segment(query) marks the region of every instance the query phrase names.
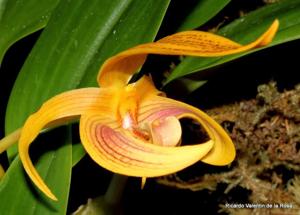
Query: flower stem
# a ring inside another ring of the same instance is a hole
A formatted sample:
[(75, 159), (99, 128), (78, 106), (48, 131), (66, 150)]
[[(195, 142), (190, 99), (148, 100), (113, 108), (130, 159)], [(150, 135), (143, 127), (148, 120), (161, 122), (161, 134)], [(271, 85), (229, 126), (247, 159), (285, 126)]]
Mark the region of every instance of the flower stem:
[(17, 142), (20, 137), (21, 132), (21, 128), (18, 129), (6, 136), (2, 139), (0, 141), (0, 153), (4, 152), (4, 151), (12, 145)]
[(5, 172), (1, 164), (0, 165), (0, 181), (2, 179), (5, 174)]
[(128, 177), (126, 176), (121, 175), (117, 174), (114, 174), (112, 178), (108, 188), (106, 192), (104, 197), (106, 202), (109, 204), (114, 205), (118, 204), (120, 202)]

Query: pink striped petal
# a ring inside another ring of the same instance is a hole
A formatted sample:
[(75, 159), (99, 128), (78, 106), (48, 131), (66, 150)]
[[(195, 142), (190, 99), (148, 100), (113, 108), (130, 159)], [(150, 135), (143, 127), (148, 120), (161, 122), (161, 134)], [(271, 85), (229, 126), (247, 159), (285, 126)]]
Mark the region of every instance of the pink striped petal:
[(135, 137), (131, 132), (121, 128), (116, 128), (114, 129), (104, 124), (105, 119), (97, 114), (88, 114), (82, 116), (80, 122), (80, 134), (83, 145), (91, 158), (101, 166), (113, 172), (130, 176), (147, 177), (153, 177), (160, 176), (176, 172), (187, 167), (196, 162), (207, 154), (211, 150), (213, 143), (209, 141), (205, 143), (191, 146), (175, 147), (166, 147), (152, 144), (141, 138)]
[(235, 148), (233, 143), (228, 135), (221, 126), (210, 117), (206, 114), (200, 110), (194, 107), (184, 103), (178, 101), (163, 97), (156, 96), (152, 96), (140, 104), (138, 116), (139, 116), (138, 120), (140, 124), (146, 124), (154, 122), (154, 121), (164, 119), (171, 116), (175, 116), (179, 119), (184, 118), (190, 118), (195, 120), (201, 124), (208, 134), (214, 144), (213, 148), (205, 157), (201, 158), (203, 162), (214, 165), (226, 165), (232, 162), (235, 156)]

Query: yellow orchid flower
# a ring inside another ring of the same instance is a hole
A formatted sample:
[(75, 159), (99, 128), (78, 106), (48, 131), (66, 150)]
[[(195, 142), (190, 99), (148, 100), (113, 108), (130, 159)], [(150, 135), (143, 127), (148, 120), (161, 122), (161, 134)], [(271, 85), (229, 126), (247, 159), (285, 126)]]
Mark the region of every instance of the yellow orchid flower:
[[(143, 64), (148, 54), (202, 56), (207, 57), (228, 55), (241, 52), (269, 44), (272, 40), (278, 28), (279, 23), (276, 19), (268, 30), (253, 42), (247, 45), (242, 45), (220, 36), (205, 32), (195, 31), (186, 31), (169, 36), (152, 43), (143, 44), (124, 51), (108, 59), (102, 67), (97, 78), (100, 88), (87, 88), (72, 90), (58, 95), (45, 102), (39, 110), (28, 118), (20, 132), (13, 133), (20, 136), (19, 143), (19, 154), (25, 170), (35, 185), (51, 199), (56, 200), (55, 196), (46, 185), (34, 167), (28, 153), (29, 147), (31, 143), (43, 129), (58, 125), (77, 118), (80, 118), (80, 136), (83, 146), (92, 159), (101, 166), (113, 172), (125, 175), (145, 178), (161, 176), (179, 171), (199, 161), (214, 165), (226, 165), (232, 162), (235, 156), (235, 148), (230, 138), (220, 125), (202, 111), (187, 104), (164, 97), (162, 93), (155, 88), (150, 78), (145, 76), (136, 82), (127, 84), (131, 77)], [(180, 118), (190, 118), (200, 123), (209, 135), (210, 140), (204, 143), (192, 145), (179, 146), (181, 138), (181, 127), (179, 122)]]

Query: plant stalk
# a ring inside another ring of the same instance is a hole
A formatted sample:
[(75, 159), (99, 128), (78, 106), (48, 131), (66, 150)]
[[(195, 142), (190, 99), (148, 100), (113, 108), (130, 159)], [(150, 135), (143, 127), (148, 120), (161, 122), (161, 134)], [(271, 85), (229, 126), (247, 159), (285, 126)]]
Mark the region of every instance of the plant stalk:
[(112, 178), (108, 188), (104, 196), (105, 201), (109, 204), (111, 205), (115, 205), (119, 203), (122, 197), (123, 192), (128, 178), (127, 176), (116, 174), (114, 174)]
[(4, 152), (4, 151), (15, 143), (17, 143), (18, 139), (20, 138), (21, 132), (21, 128), (18, 129), (6, 136), (2, 139), (0, 141), (0, 153)]

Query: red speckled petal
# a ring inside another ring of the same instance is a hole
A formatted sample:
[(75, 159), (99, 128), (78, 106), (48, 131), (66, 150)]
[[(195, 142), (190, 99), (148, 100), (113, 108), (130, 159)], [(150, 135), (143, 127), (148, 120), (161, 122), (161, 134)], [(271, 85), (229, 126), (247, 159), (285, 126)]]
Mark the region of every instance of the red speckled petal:
[(279, 21), (275, 20), (265, 33), (264, 33), (253, 42), (246, 45), (242, 45), (221, 36), (206, 32), (198, 31), (187, 31), (174, 34), (161, 39), (155, 42), (140, 45), (122, 52), (108, 59), (103, 65), (98, 75), (98, 82), (101, 87), (106, 87), (114, 85), (125, 86), (131, 77), (143, 64), (148, 54), (175, 55), (184, 55), (206, 57), (210, 57), (223, 56), (242, 52), (269, 44), (272, 40), (276, 33), (279, 25)]

